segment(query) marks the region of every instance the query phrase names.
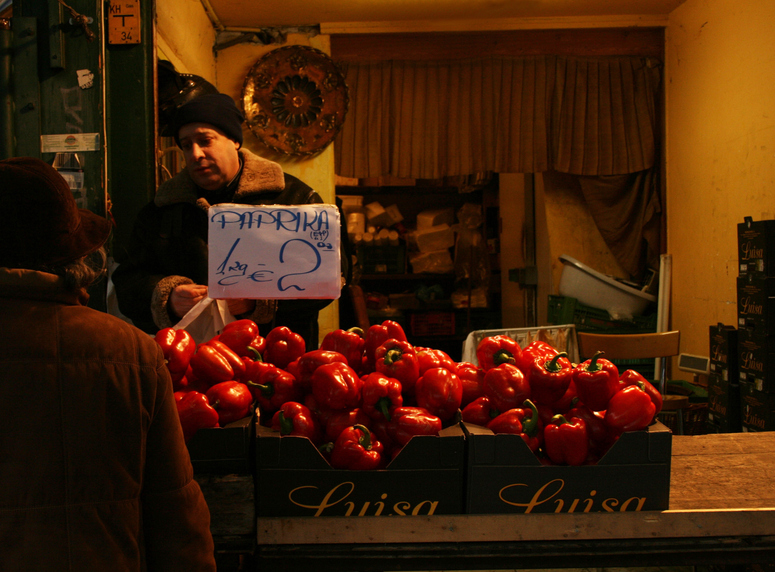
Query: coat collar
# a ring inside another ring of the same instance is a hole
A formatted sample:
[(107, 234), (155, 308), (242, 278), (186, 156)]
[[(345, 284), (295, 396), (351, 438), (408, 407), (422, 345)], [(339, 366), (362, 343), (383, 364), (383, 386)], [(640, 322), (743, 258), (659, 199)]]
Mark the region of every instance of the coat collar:
[[(243, 162), (243, 171), (234, 198), (234, 202), (244, 202), (246, 197), (266, 191), (282, 191), (285, 185), (283, 170), (279, 164), (261, 157), (245, 149), (240, 149), (239, 153)], [(196, 187), (187, 170), (183, 169), (180, 173), (161, 184), (154, 199), (154, 203), (160, 207), (183, 202), (196, 204), (198, 199)]]

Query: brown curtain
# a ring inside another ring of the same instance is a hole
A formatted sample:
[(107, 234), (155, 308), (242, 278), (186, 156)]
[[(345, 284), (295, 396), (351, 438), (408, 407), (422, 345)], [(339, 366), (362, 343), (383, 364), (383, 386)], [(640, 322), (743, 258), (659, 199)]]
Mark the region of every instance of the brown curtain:
[(367, 178), (389, 175), (402, 178), (437, 178), (484, 172), (540, 172), (549, 169), (580, 175), (616, 175), (646, 170), (654, 163), (656, 107), (661, 70), (658, 60), (641, 57), (590, 57), (526, 56), (437, 61), (386, 61), (346, 64), (346, 76), (350, 94), (350, 109), (336, 143), (336, 173), (344, 177)]
[(350, 109), (336, 143), (336, 173), (347, 178), (372, 178), (389, 175), (400, 178), (433, 179), (487, 172), (530, 173), (553, 171), (575, 175), (603, 237), (620, 264), (633, 277), (640, 277), (659, 255), (659, 196), (655, 166), (657, 113), (662, 69), (659, 60), (645, 57), (600, 57), (522, 56), (440, 61), (384, 61), (346, 64), (346, 77), (350, 92)]

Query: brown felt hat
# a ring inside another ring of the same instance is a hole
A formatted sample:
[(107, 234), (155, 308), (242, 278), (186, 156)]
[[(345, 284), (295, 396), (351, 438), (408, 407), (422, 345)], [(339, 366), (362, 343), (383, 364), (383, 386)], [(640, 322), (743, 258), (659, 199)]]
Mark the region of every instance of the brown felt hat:
[(93, 252), (105, 243), (110, 233), (111, 226), (108, 220), (87, 210), (77, 208), (72, 192), (64, 178), (51, 166), (36, 158), (23, 157), (0, 160), (0, 200), (3, 204), (4, 220), (0, 227), (0, 266), (16, 268), (33, 268), (43, 265), (52, 265), (70, 262)]

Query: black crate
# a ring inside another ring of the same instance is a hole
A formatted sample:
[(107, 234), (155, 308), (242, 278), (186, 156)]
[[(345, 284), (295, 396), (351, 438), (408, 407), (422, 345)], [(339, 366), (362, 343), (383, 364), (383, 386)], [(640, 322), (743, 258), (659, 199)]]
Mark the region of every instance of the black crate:
[(524, 514), (531, 513), (665, 510), (669, 508), (670, 473), (672, 434), (666, 426), (656, 421), (646, 429), (624, 433), (597, 464), (577, 466), (544, 466), (518, 435), (508, 434), (494, 434), (487, 428), (466, 424), (468, 457), (466, 512), (472, 514)]
[(249, 416), (231, 423), (224, 427), (208, 428), (199, 429), (188, 441), (187, 445), (193, 468), (195, 473), (224, 474), (236, 473), (241, 474), (251, 474), (253, 469), (252, 455), (254, 434), (254, 425), (257, 421), (255, 412)]
[(383, 517), (407, 515), (462, 514), (464, 499), (464, 435), (461, 427), (457, 425), (442, 430), (438, 436), (414, 436), (401, 450), (385, 469), (368, 471), (340, 470), (332, 468), (314, 444), (307, 437), (283, 436), (259, 425), (256, 441), (256, 510), (259, 517), (302, 516), (378, 516)]
[(551, 325), (574, 324), (577, 331), (585, 331), (603, 334), (624, 334), (647, 333), (656, 332), (656, 313), (639, 316), (634, 316), (629, 320), (619, 320), (612, 318), (607, 310), (593, 307), (580, 303), (575, 297), (549, 295), (547, 322)]
[(738, 383), (738, 331), (734, 326), (726, 325), (719, 323), (709, 327), (710, 368), (710, 372), (721, 377), (729, 383)]
[(775, 277), (766, 277), (751, 275), (737, 277), (737, 289), (738, 329), (745, 329), (752, 330), (761, 335), (775, 335)]
[(750, 383), (755, 386), (757, 390), (775, 394), (775, 337), (758, 334), (755, 330), (739, 330), (738, 342), (739, 380)]
[(737, 225), (739, 271), (740, 275), (747, 274), (769, 276), (775, 276), (775, 220), (753, 221), (751, 217), (745, 217), (744, 222)]
[(736, 383), (730, 383), (717, 374), (711, 374), (708, 378), (708, 431), (712, 433), (732, 433), (741, 431), (741, 413), (740, 386)]
[(775, 430), (775, 394), (771, 393), (767, 393), (757, 390), (754, 384), (742, 381), (740, 382), (741, 406), (741, 422), (743, 432), (749, 432), (770, 431)]

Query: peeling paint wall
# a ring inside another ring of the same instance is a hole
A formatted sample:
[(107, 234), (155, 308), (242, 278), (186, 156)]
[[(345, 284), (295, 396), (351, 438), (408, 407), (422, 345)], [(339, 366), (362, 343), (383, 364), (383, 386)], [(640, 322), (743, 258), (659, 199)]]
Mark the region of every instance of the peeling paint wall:
[[(709, 356), (709, 326), (720, 322), (730, 325), (737, 325), (736, 280), (738, 273), (737, 248), (737, 225), (747, 215), (757, 220), (775, 218), (775, 41), (775, 1), (731, 2), (724, 0), (688, 0), (670, 14), (666, 43), (666, 152), (668, 251), (672, 256), (673, 279), (672, 283), (671, 326), (682, 331), (681, 352)], [(674, 370), (674, 377), (689, 377)]]

